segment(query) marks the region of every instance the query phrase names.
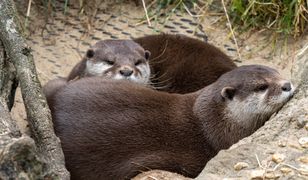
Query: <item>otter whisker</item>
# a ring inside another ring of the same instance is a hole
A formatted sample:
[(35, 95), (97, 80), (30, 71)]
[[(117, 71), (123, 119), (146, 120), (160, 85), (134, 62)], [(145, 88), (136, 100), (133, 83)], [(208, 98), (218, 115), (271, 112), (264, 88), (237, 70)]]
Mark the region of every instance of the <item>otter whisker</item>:
[(170, 84), (163, 86), (155, 86), (152, 88), (157, 89), (159, 90), (160, 89), (165, 89), (170, 87), (172, 85)]
[(157, 59), (161, 57), (166, 51), (168, 44), (168, 39), (166, 39), (166, 42), (163, 50), (161, 54), (150, 60), (152, 61)]
[[(155, 78), (151, 78), (151, 80), (158, 80), (166, 76), (168, 77), (167, 73), (168, 74), (169, 73), (165, 72), (161, 75), (159, 77), (157, 72), (154, 77)], [(170, 79), (172, 79), (171, 76)], [(157, 76), (157, 77), (156, 78), (156, 76)]]
[(172, 84), (171, 83), (172, 78), (168, 78), (170, 79), (166, 79), (161, 81), (155, 82), (151, 82), (151, 84), (156, 85), (167, 83), (168, 83)]

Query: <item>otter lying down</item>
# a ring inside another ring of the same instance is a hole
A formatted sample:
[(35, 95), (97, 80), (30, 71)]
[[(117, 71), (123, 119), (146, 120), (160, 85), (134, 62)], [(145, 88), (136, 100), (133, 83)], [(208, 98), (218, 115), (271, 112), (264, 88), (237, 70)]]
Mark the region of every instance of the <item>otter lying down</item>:
[(72, 179), (85, 179), (89, 180), (106, 179), (129, 179), (144, 171), (151, 169), (160, 169), (178, 173), (190, 177), (196, 177), (211, 158), (217, 154), (219, 150), (228, 148), (239, 140), (251, 134), (264, 124), (272, 114), (279, 110), (289, 99), (294, 91), (292, 84), (281, 77), (277, 71), (265, 66), (251, 65), (239, 67), (222, 75), (216, 82), (198, 91), (187, 94), (172, 94), (158, 91), (133, 83), (125, 81), (107, 80), (97, 77), (83, 78), (63, 86), (52, 96), (47, 98), (51, 111), (56, 133), (60, 137), (65, 157), (66, 165), (71, 174)]

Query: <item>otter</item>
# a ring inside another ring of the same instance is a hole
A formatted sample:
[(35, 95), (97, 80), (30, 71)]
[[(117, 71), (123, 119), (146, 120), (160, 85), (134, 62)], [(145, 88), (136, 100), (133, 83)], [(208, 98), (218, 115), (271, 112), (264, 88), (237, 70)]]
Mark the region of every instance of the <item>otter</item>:
[(183, 35), (162, 34), (152, 35), (132, 39), (139, 44), (145, 49), (149, 50), (152, 53), (149, 61), (151, 69), (151, 78), (152, 86), (159, 90), (174, 93), (180, 93), (182, 94), (196, 91), (214, 82), (223, 74), (237, 67), (235, 63), (225, 54), (217, 48), (210, 44), (197, 39)]
[(47, 103), (50, 109), (52, 109), (53, 107), (49, 105), (52, 104), (53, 98), (53, 97), (60, 89), (64, 87), (68, 84), (67, 79), (63, 77), (60, 77), (49, 81), (44, 85), (42, 89), (47, 101)]
[[(142, 46), (143, 49), (146, 49), (145, 56), (149, 58), (150, 69), (140, 74), (150, 77), (149, 86), (158, 90), (173, 93), (179, 93), (183, 94), (196, 91), (216, 81), (222, 74), (231, 70), (237, 67), (235, 63), (224, 53), (214, 46), (197, 39), (191, 38), (184, 35), (161, 34), (157, 35), (150, 35), (133, 39), (137, 43)], [(90, 63), (86, 65), (88, 59), (91, 59), (93, 52), (90, 50), (85, 58), (81, 62), (77, 64), (69, 75), (67, 80), (71, 80), (82, 74), (90, 70), (92, 75), (101, 74), (102, 68), (97, 65), (93, 69)], [(119, 44), (112, 44), (115, 42), (120, 42), (124, 40), (117, 41), (115, 40), (108, 43), (108, 47), (114, 50), (120, 53), (126, 52), (128, 49), (130, 52), (132, 47), (140, 49), (137, 45), (128, 40), (130, 46), (119, 46)], [(107, 42), (99, 40), (98, 45), (95, 45), (96, 50), (104, 54), (106, 46), (104, 46)], [(125, 55), (119, 55), (117, 61), (122, 62)], [(113, 74), (118, 70), (112, 70)], [(151, 52), (151, 57), (149, 57), (149, 52)]]
[(51, 110), (56, 134), (60, 137), (65, 157), (66, 165), (71, 174), (72, 179), (85, 179), (89, 180), (104, 179), (129, 179), (141, 172), (156, 169), (174, 172), (192, 178), (197, 176), (208, 161), (222, 149), (226, 149), (241, 139), (251, 134), (264, 124), (274, 112), (278, 111), (292, 96), (294, 89), (290, 82), (282, 78), (276, 70), (265, 66), (257, 65), (239, 67), (222, 75), (218, 80), (196, 92), (185, 94), (170, 93), (158, 91), (126, 81), (106, 80), (98, 77), (84, 78), (73, 82), (63, 87), (52, 97)]
[(87, 51), (85, 57), (77, 64), (74, 67), (68, 76), (66, 81), (70, 81), (74, 79), (79, 78), (91, 76), (100, 76), (104, 78), (119, 79), (124, 79), (129, 80), (133, 82), (141, 84), (148, 85), (150, 77), (150, 69), (148, 61), (150, 54), (149, 50), (144, 50), (140, 45), (131, 40), (102, 40), (97, 42), (94, 46)]

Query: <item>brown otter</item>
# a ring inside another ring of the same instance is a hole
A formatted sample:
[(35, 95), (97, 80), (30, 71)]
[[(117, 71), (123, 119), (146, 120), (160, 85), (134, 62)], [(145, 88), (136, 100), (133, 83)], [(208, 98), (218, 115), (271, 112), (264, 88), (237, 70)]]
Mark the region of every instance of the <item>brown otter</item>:
[(150, 70), (148, 60), (150, 56), (150, 52), (144, 49), (138, 44), (131, 40), (103, 40), (98, 42), (86, 52), (86, 56), (76, 65), (70, 73), (67, 79), (69, 81), (74, 79), (78, 77), (93, 76), (100, 76), (105, 78), (118, 79), (126, 79), (138, 83), (146, 85), (149, 83), (150, 74)]
[[(209, 44), (199, 40), (182, 35), (161, 34), (159, 35), (151, 35), (138, 38), (133, 40), (152, 53), (149, 61), (151, 70), (151, 85), (158, 90), (179, 93), (187, 93), (196, 91), (214, 82), (224, 73), (236, 68), (235, 63), (230, 58), (217, 48)], [(72, 80), (77, 76), (87, 71), (92, 72), (88, 74), (94, 75), (101, 74), (103, 68), (97, 65), (94, 66), (90, 63), (86, 66), (86, 62), (93, 62), (86, 60), (93, 55), (91, 49), (82, 61), (76, 65), (68, 77), (68, 80)], [(123, 53), (132, 48), (138, 47), (140, 49), (137, 45), (132, 46), (133, 43), (129, 41), (129, 46), (119, 46), (119, 44), (113, 44), (110, 42), (121, 42), (122, 40), (115, 41), (110, 41), (108, 46), (113, 49), (112, 53)], [(104, 54), (106, 41), (99, 41), (95, 47), (97, 51)], [(122, 62), (125, 54), (118, 56), (117, 61)], [(150, 70), (149, 69), (140, 74), (149, 76)], [(118, 71), (112, 70), (113, 74)], [(148, 57), (146, 51), (144, 56)], [(103, 59), (100, 55), (98, 59)], [(117, 77), (123, 77), (118, 75)]]
[(151, 78), (152, 86), (156, 87), (159, 90), (178, 93), (187, 93), (196, 91), (214, 82), (224, 73), (236, 68), (235, 63), (230, 58), (217, 48), (200, 40), (181, 35), (161, 34), (157, 35), (153, 35), (141, 37), (133, 40), (151, 52), (150, 64), (152, 77)]
[(43, 92), (46, 98), (50, 109), (54, 107), (50, 106), (51, 103), (52, 105), (53, 97), (57, 91), (62, 88), (66, 85), (68, 84), (67, 79), (63, 77), (61, 77), (48, 81), (43, 87)]
[(146, 87), (124, 81), (107, 80), (97, 77), (85, 78), (73, 82), (62, 88), (53, 96), (51, 105), (53, 119), (56, 133), (61, 140), (67, 167), (71, 174), (72, 179), (85, 179), (89, 180), (104, 179), (126, 179), (131, 178), (143, 171), (158, 169), (174, 172), (190, 177), (196, 177), (201, 171), (209, 159), (216, 155), (219, 150), (228, 148), (240, 139), (252, 134), (258, 128), (292, 96), (294, 89), (289, 81), (283, 80), (277, 71), (268, 67), (257, 65), (251, 65), (237, 68), (224, 74), (214, 83), (196, 92), (183, 95), (156, 91)]

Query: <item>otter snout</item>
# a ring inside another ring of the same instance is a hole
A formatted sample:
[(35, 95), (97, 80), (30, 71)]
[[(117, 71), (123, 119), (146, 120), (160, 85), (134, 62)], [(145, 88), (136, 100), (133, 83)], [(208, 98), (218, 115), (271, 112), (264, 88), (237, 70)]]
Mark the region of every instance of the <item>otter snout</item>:
[(119, 72), (122, 76), (127, 77), (131, 76), (134, 72), (134, 70), (129, 67), (124, 67), (120, 69)]
[(127, 77), (131, 75), (132, 73), (133, 75), (133, 70), (127, 69), (123, 69), (125, 70), (121, 70), (119, 71), (122, 76), (126, 76)]
[(282, 88), (281, 86), (282, 91), (288, 92), (292, 90), (292, 84), (289, 82), (285, 82), (282, 86)]
[(285, 103), (286, 101), (291, 100), (289, 99), (293, 96), (295, 88), (294, 87), (290, 81), (282, 81), (281, 84), (281, 92), (282, 92), (279, 99), (281, 99), (281, 101)]

